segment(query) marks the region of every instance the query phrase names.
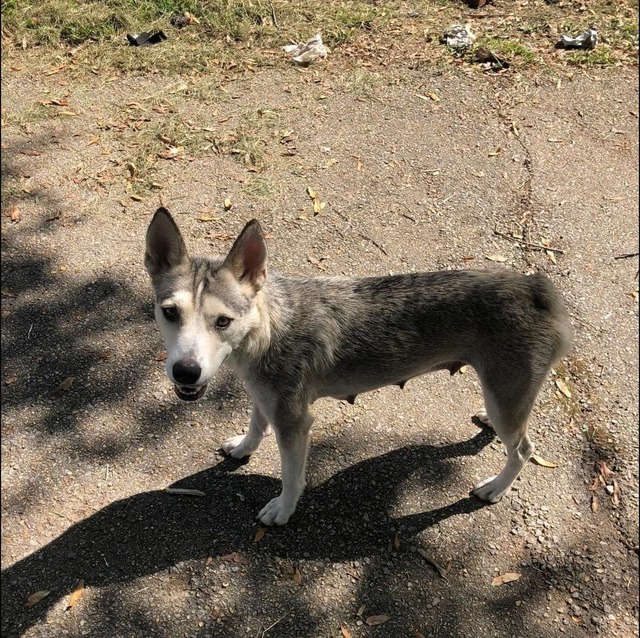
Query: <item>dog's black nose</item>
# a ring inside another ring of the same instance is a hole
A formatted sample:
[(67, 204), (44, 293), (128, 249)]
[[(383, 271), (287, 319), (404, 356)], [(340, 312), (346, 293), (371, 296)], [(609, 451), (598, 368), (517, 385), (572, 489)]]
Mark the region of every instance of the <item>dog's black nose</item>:
[(183, 361), (179, 361), (174, 364), (172, 370), (174, 379), (178, 384), (189, 385), (195, 385), (199, 379), (201, 374), (201, 368), (195, 360), (187, 360)]

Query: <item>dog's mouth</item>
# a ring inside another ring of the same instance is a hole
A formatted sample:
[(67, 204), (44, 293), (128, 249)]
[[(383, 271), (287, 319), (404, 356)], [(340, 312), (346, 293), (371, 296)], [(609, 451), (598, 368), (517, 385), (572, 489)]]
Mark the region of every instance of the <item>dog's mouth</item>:
[(197, 387), (180, 385), (175, 384), (174, 387), (175, 392), (179, 399), (186, 401), (195, 401), (201, 398), (205, 393), (209, 384), (205, 384)]

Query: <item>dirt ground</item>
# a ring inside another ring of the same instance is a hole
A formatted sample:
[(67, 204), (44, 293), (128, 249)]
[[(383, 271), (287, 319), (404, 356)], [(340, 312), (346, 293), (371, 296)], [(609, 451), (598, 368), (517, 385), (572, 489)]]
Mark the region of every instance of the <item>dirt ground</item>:
[[(215, 86), (167, 77), (96, 77), (79, 83), (62, 73), (13, 70), (2, 79), (2, 636), (35, 638), (138, 636), (167, 637), (465, 637), (638, 636), (638, 69), (616, 68), (556, 73), (491, 76), (463, 69), (438, 74), (414, 68), (382, 74), (346, 72), (328, 62), (305, 69), (259, 70)], [(254, 515), (279, 489), (279, 460), (272, 436), (246, 464), (226, 459), (218, 449), (224, 439), (247, 428), (250, 405), (244, 389), (230, 372), (221, 373), (203, 402), (180, 404), (163, 371), (162, 344), (154, 324), (150, 286), (142, 262), (145, 230), (160, 201), (174, 213), (193, 253), (224, 252), (247, 220), (256, 216), (267, 230), (271, 268), (289, 274), (369, 275), (444, 268), (506, 268), (547, 274), (563, 292), (575, 330), (575, 347), (544, 386), (530, 427), (543, 465), (529, 464), (508, 497), (492, 507), (468, 495), (471, 487), (503, 464), (502, 445), (470, 418), (482, 402), (475, 374), (436, 374), (359, 397), (354, 405), (327, 399), (317, 402), (307, 489), (289, 525), (260, 532)], [(166, 494), (166, 486), (202, 490), (203, 497)], [(516, 573), (520, 578), (498, 585), (495, 577)], [(50, 592), (30, 607), (25, 604), (35, 592)], [(308, 188), (326, 205), (314, 211)], [(193, 136), (177, 140), (176, 122)]]

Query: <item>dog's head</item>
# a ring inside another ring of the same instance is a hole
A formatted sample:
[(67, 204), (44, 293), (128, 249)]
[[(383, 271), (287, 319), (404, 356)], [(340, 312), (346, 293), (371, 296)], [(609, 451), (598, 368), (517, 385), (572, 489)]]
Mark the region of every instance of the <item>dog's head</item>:
[(203, 396), (210, 381), (222, 363), (259, 324), (260, 314), (256, 299), (266, 280), (267, 249), (262, 230), (257, 220), (250, 221), (238, 237), (225, 258), (190, 258), (181, 234), (174, 220), (165, 208), (158, 208), (148, 228), (146, 238), (145, 266), (151, 278), (155, 294), (155, 315), (168, 352), (166, 368), (179, 398), (189, 401), (197, 400)]

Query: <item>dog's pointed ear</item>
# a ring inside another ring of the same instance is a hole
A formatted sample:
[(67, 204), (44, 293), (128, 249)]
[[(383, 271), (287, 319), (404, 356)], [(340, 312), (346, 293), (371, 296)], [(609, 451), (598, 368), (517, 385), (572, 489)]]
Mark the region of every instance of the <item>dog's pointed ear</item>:
[(151, 277), (180, 266), (188, 261), (188, 255), (185, 243), (179, 230), (169, 211), (163, 207), (159, 207), (156, 212), (148, 228), (146, 236), (146, 248), (144, 261), (146, 269)]
[(245, 227), (234, 243), (224, 262), (224, 266), (240, 281), (248, 281), (257, 291), (264, 285), (267, 275), (267, 247), (262, 229), (258, 221), (253, 218)]

